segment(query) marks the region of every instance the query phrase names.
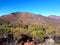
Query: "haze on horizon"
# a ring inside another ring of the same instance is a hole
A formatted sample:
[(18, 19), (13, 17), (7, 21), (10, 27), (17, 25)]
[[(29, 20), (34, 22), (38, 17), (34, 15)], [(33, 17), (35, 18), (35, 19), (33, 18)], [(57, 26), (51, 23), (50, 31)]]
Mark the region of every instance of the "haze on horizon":
[(37, 14), (40, 14), (44, 16), (53, 15), (55, 15), (60, 16), (60, 0), (0, 0), (0, 16), (8, 14), (14, 12), (29, 12)]

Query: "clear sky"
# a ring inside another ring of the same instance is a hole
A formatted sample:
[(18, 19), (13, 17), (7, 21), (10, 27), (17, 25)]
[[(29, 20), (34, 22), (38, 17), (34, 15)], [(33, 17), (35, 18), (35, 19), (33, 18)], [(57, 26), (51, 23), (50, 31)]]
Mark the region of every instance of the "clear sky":
[(30, 12), (43, 15), (45, 16), (52, 15), (56, 15), (60, 16), (60, 0), (0, 0), (0, 16), (3, 15), (8, 14), (14, 12)]

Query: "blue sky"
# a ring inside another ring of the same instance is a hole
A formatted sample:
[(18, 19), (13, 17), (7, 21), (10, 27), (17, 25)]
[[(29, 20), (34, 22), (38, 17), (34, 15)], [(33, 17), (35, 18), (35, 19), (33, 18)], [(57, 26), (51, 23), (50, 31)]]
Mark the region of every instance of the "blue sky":
[(30, 12), (43, 15), (45, 16), (52, 15), (56, 15), (60, 16), (60, 0), (0, 0), (0, 16), (14, 12)]

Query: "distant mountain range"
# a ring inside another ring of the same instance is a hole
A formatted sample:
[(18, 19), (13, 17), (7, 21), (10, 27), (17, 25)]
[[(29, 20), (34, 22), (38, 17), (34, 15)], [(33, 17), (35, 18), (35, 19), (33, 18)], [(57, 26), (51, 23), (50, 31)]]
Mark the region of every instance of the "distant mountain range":
[(55, 19), (60, 19), (60, 16), (52, 15), (48, 16), (49, 17)]
[(36, 24), (50, 24), (60, 26), (60, 19), (59, 21), (60, 17), (60, 16), (53, 16), (53, 15), (46, 17), (39, 14), (37, 14), (26, 12), (17, 12), (13, 13), (6, 15), (0, 17), (1, 18), (5, 20), (10, 22), (11, 23), (18, 21), (19, 22), (29, 23)]

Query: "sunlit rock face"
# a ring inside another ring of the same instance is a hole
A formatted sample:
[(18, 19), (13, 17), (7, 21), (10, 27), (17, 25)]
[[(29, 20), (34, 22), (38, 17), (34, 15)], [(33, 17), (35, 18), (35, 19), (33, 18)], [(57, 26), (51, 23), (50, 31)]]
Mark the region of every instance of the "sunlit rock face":
[(50, 38), (46, 38), (44, 44), (45, 45), (55, 45), (55, 40), (53, 40), (53, 39), (49, 37)]

